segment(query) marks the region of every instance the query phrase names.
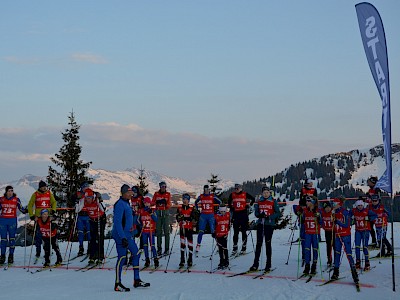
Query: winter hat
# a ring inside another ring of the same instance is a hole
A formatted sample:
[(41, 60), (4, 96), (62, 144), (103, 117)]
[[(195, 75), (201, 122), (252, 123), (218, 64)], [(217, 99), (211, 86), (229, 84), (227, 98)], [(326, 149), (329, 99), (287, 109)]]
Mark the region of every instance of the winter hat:
[(309, 179), (306, 179), (304, 182), (304, 186), (309, 186), (307, 185), (313, 182)]
[(152, 199), (150, 197), (146, 196), (145, 198), (144, 196), (143, 202), (146, 203), (150, 203), (151, 204), (152, 203)]
[(226, 212), (227, 211), (227, 207), (225, 205), (221, 205), (219, 208), (219, 211), (222, 212)]
[(49, 212), (49, 210), (47, 209), (42, 209), (40, 213), (42, 215), (47, 212), (48, 214)]
[(190, 195), (188, 193), (184, 193), (182, 196), (182, 199), (184, 200), (187, 199), (185, 200), (190, 200)]
[(47, 187), (47, 186), (46, 182), (45, 182), (41, 180), (39, 183), (39, 189), (43, 187)]
[(236, 188), (234, 189), (238, 188), (241, 188), (243, 186), (241, 184), (237, 183), (236, 183), (234, 187)]
[(378, 177), (374, 176), (371, 176), (366, 180), (369, 181), (373, 184), (376, 184), (378, 180)]
[(132, 188), (131, 188), (134, 193), (139, 193), (139, 187), (137, 186), (132, 186)]
[(203, 189), (209, 189), (209, 185), (205, 185), (204, 184)]
[(371, 199), (372, 201), (377, 200), (379, 201), (380, 200), (379, 195), (375, 194), (373, 194), (372, 196), (371, 194)]
[(262, 192), (266, 191), (270, 191), (269, 187), (265, 186), (262, 187)]
[(121, 186), (121, 194), (124, 194), (128, 192), (128, 191), (132, 191), (132, 189), (126, 184), (125, 184)]
[(166, 189), (167, 185), (165, 181), (163, 181), (159, 183), (159, 186), (160, 188), (165, 187)]
[(13, 187), (9, 185), (10, 186), (6, 186), (5, 191), (7, 194), (8, 190), (13, 190)]
[(364, 202), (361, 200), (357, 200), (355, 203), (355, 205), (356, 207), (360, 205), (364, 206)]
[(86, 197), (84, 198), (94, 198), (94, 192), (90, 189), (86, 189), (85, 192), (84, 196)]

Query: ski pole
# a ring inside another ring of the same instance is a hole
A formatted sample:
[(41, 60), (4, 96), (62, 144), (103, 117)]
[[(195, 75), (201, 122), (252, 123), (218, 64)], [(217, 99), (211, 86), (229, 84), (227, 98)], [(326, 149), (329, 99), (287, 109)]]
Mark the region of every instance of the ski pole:
[[(292, 228), (291, 234), (292, 238), (291, 238), (289, 251), (287, 261), (285, 264), (288, 265), (289, 257), (290, 257), (291, 249), (293, 244), (294, 236), (294, 231)], [(297, 223), (298, 218), (298, 216), (296, 221)]]
[(35, 221), (34, 226), (34, 228), (32, 240), (31, 249), (29, 259), (27, 272), (29, 272), (29, 271), (31, 260), (33, 248), (34, 243), (36, 234), (37, 222), (38, 221)]
[(319, 230), (320, 231), (318, 224), (318, 217), (315, 217), (315, 221), (318, 235), (317, 236), (317, 243), (318, 241), (317, 245), (318, 255), (320, 266), (321, 277), (322, 281), (326, 280), (323, 278), (322, 269), (322, 262), (321, 257), (319, 244), (320, 242), (319, 236), (320, 236)]
[(171, 248), (168, 258), (167, 264), (165, 269), (164, 272), (165, 273), (167, 273), (167, 269), (169, 264), (170, 259), (174, 244), (175, 239), (178, 232), (178, 228), (176, 228), (176, 232), (175, 232)]
[(24, 232), (24, 270), (26, 267), (26, 254), (27, 240), (26, 242), (27, 234), (27, 216), (25, 213), (25, 222), (24, 227), (25, 225)]
[(297, 278), (299, 277), (300, 261), (300, 256), (301, 240), (301, 214), (299, 217), (300, 226), (299, 229), (299, 237), (298, 242), (299, 240), (298, 253), (298, 259), (297, 274)]
[[(72, 237), (74, 233), (76, 228), (78, 216), (78, 214), (76, 214), (76, 216), (73, 229), (70, 235), (70, 241), (71, 239), (71, 235)], [(67, 268), (66, 268), (67, 270), (69, 268), (69, 264), (71, 255), (72, 247), (72, 240), (71, 243), (69, 251), (68, 259), (67, 264)], [(68, 248), (68, 243), (67, 245), (67, 250)], [(64, 259), (65, 261), (65, 256)]]
[(218, 243), (216, 241), (215, 245), (216, 244), (214, 248), (214, 242), (216, 238), (212, 238), (212, 251), (210, 261), (211, 259), (210, 266), (210, 274), (211, 274), (213, 267), (212, 268), (213, 264), (213, 254), (216, 247)]

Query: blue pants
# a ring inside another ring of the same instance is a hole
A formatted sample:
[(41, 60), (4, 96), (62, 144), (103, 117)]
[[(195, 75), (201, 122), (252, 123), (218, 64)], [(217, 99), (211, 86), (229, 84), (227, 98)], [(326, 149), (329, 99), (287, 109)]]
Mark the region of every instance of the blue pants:
[(305, 234), (305, 250), (304, 248), (305, 256), (305, 260), (306, 264), (310, 264), (311, 258), (311, 246), (313, 250), (313, 264), (316, 264), (318, 260), (318, 256), (319, 238), (319, 234)]
[(306, 237), (305, 231), (305, 227), (304, 223), (300, 223), (300, 238), (302, 253), (302, 259), (305, 260), (305, 235)]
[(133, 237), (129, 237), (128, 240), (128, 244), (129, 242), (128, 248), (126, 248), (122, 247), (122, 244), (121, 239), (113, 239), (115, 240), (118, 257), (116, 265), (116, 276), (115, 283), (121, 283), (121, 275), (123, 266), (126, 264), (127, 255), (127, 251), (129, 250), (133, 256), (133, 266), (134, 280), (140, 280), (139, 271), (139, 259), (138, 248), (135, 242)]
[(142, 239), (143, 244), (143, 248), (146, 259), (147, 258), (149, 257), (148, 245), (150, 242), (150, 245), (152, 253), (152, 257), (155, 258), (157, 257), (157, 254), (155, 246), (155, 233), (142, 233), (141, 239)]
[(215, 221), (214, 214), (202, 214), (200, 215), (199, 224), (199, 229), (198, 233), (197, 244), (201, 244), (202, 238), (203, 235), (207, 224), (208, 222), (210, 229), (211, 233), (214, 233), (215, 225)]
[(84, 237), (85, 233), (86, 235), (88, 243), (89, 242), (91, 238), (90, 233), (90, 227), (89, 216), (78, 216), (77, 223), (78, 239), (80, 248), (81, 247), (83, 247)]
[(17, 218), (0, 218), (0, 224), (1, 246), (1, 255), (5, 255), (6, 253), (6, 249), (8, 243), (9, 249), (9, 254), (13, 254), (15, 249), (15, 238), (17, 226)]
[(365, 261), (368, 262), (369, 261), (369, 257), (368, 244), (370, 234), (371, 233), (367, 230), (363, 231), (355, 231), (355, 249), (356, 259), (357, 261), (361, 260), (361, 252), (361, 243), (363, 247), (363, 252), (365, 257)]
[(39, 225), (36, 224), (35, 242), (36, 250), (36, 256), (39, 257), (41, 253), (42, 237), (42, 236)]
[(334, 262), (334, 266), (338, 268), (340, 267), (340, 259), (342, 248), (343, 247), (346, 254), (351, 268), (354, 268), (354, 261), (352, 256), (351, 243), (351, 235), (347, 235), (349, 236), (336, 236), (335, 239), (335, 249)]

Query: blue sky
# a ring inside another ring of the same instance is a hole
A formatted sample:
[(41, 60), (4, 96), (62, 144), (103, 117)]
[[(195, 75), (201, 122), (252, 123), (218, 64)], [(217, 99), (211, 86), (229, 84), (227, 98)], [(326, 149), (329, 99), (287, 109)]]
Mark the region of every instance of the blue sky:
[[(67, 125), (69, 112), (73, 109), (81, 129), (81, 144), (83, 148), (83, 159), (93, 161), (93, 168), (118, 170), (141, 165), (150, 170), (190, 180), (209, 177), (210, 172), (235, 181), (250, 180), (278, 172), (293, 163), (336, 152), (369, 147), (382, 143), (380, 124), (381, 102), (368, 66), (361, 41), (354, 4), (360, 1), (229, 1), (9, 1), (1, 3), (0, 18), (0, 66), (1, 70), (0, 91), (2, 117), (0, 121), (0, 182), (16, 179), (26, 174), (46, 175), (50, 157), (62, 146), (61, 132)], [(371, 1), (381, 14), (385, 28), (388, 47), (392, 109), (392, 141), (398, 143), (399, 127), (400, 37), (400, 1)]]

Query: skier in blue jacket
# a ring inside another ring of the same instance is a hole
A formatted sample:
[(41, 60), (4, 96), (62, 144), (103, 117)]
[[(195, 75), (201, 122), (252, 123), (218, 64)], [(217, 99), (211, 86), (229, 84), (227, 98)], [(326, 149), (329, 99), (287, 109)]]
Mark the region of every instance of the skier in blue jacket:
[(133, 256), (134, 284), (133, 285), (135, 288), (140, 287), (147, 287), (151, 285), (142, 281), (139, 275), (139, 259), (138, 248), (134, 239), (135, 232), (134, 228), (137, 221), (137, 217), (132, 210), (129, 202), (133, 194), (132, 190), (128, 185), (124, 184), (121, 188), (121, 195), (118, 201), (114, 205), (114, 214), (112, 236), (115, 241), (118, 255), (116, 266), (116, 275), (114, 291), (125, 292), (131, 291), (130, 289), (121, 284), (121, 275), (123, 266), (126, 264), (127, 254), (127, 250), (129, 250)]

